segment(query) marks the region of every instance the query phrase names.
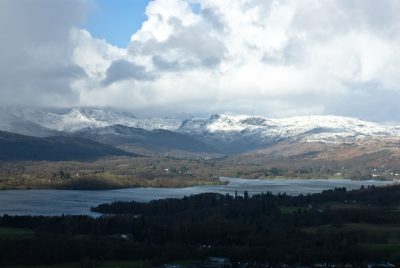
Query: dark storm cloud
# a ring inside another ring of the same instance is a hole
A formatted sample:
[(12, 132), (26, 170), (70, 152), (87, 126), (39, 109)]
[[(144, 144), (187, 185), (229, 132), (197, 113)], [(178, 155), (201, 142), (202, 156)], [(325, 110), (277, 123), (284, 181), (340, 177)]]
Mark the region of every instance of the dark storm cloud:
[(85, 1), (71, 0), (22, 0), (18, 1), (12, 0), (1, 0), (0, 6), (0, 105), (31, 105), (48, 106), (77, 104), (80, 95), (72, 90), (71, 85), (74, 80), (85, 76), (85, 71), (72, 62), (72, 53), (73, 47), (70, 41), (70, 30), (84, 17), (86, 5)]
[(149, 80), (154, 79), (152, 75), (146, 71), (145, 67), (122, 59), (121, 60), (117, 60), (113, 62), (107, 70), (106, 74), (106, 78), (101, 82), (105, 86), (111, 85), (111, 84), (119, 81), (130, 80)]

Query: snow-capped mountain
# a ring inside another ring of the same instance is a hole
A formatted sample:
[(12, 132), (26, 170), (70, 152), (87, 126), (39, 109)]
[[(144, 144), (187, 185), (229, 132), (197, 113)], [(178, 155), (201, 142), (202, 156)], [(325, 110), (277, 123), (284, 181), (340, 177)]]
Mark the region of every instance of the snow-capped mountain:
[(39, 124), (33, 122), (25, 118), (20, 116), (20, 112), (19, 109), (12, 109), (0, 108), (0, 130), (24, 135), (40, 137), (45, 137), (54, 135), (56, 131), (47, 128)]
[[(87, 128), (100, 128), (117, 124), (131, 127), (142, 128), (148, 130), (159, 129), (174, 130), (178, 128), (181, 123), (180, 120), (165, 118), (154, 118), (138, 119), (132, 114), (128, 112), (122, 112), (111, 109), (89, 108), (77, 108), (69, 109), (64, 111), (60, 110), (47, 110), (23, 108), (2, 108), (0, 119), (0, 130), (12, 131), (13, 132), (27, 134), (25, 128), (21, 125), (20, 129), (9, 126), (21, 124), (21, 122), (29, 122), (47, 129), (66, 132), (73, 132)], [(34, 132), (32, 135), (36, 136)]]
[[(111, 109), (89, 108), (77, 108), (62, 110), (51, 110), (8, 108), (0, 108), (0, 130), (22, 134), (43, 137), (64, 134), (76, 134), (89, 133), (98, 140), (102, 140), (101, 136), (113, 135), (113, 138), (121, 139), (121, 135), (130, 142), (139, 144), (139, 140), (149, 140), (142, 137), (152, 135), (152, 140), (155, 141), (153, 132), (145, 132), (159, 129), (171, 132), (193, 138), (201, 143), (216, 149), (216, 152), (228, 154), (244, 152), (267, 147), (282, 142), (317, 142), (327, 144), (354, 144), (362, 140), (377, 140), (389, 138), (400, 139), (400, 125), (380, 124), (347, 117), (333, 116), (306, 116), (277, 119), (253, 116), (216, 114), (207, 119), (193, 118), (184, 120), (167, 118), (147, 118), (143, 119), (137, 118), (132, 114)], [(135, 130), (135, 135), (129, 130), (127, 134), (115, 133), (108, 133), (115, 128), (108, 128), (116, 125), (146, 130), (139, 139), (136, 135), (139, 130)], [(167, 135), (165, 131), (157, 134), (157, 139), (164, 139), (159, 135)]]
[(208, 119), (189, 119), (184, 121), (178, 130), (179, 131), (221, 142), (228, 143), (237, 141), (239, 139), (245, 139), (262, 142), (274, 142), (286, 139), (314, 142), (316, 141), (337, 143), (352, 142), (358, 139), (400, 136), (400, 126), (388, 125), (374, 123), (352, 118), (335, 116), (305, 116), (280, 119), (272, 119), (256, 116), (236, 116), (215, 114)]

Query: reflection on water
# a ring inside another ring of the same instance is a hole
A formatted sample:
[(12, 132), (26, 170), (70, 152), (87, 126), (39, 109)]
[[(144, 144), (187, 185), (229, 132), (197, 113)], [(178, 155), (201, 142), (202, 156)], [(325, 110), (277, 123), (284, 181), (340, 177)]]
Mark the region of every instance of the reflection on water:
[(251, 195), (263, 192), (281, 193), (285, 192), (290, 195), (294, 195), (319, 192), (337, 187), (345, 187), (348, 189), (356, 189), (361, 187), (370, 185), (381, 186), (396, 183), (391, 181), (376, 181), (372, 180), (364, 181), (358, 181), (343, 179), (326, 180), (322, 179), (311, 179), (307, 180), (295, 179), (279, 179), (275, 180), (257, 179), (252, 180), (231, 178), (220, 178), (222, 180), (230, 182), (226, 185), (210, 186), (202, 186), (183, 188), (135, 188), (112, 190), (90, 191), (62, 190), (14, 190), (0, 191), (0, 215), (6, 214), (13, 215), (51, 215), (72, 214), (79, 215), (83, 214), (90, 215), (98, 215), (90, 212), (90, 207), (103, 203), (111, 202), (116, 200), (123, 201), (133, 200), (147, 202), (156, 199), (182, 197), (205, 192), (228, 193), (233, 194), (237, 191), (239, 195), (246, 191)]

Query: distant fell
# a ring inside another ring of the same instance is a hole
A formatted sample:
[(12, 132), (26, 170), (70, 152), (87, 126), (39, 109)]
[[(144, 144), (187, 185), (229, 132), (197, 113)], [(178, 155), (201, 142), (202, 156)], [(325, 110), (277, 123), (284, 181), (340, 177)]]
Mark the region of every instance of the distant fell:
[(90, 129), (86, 129), (73, 133), (74, 136), (82, 137), (102, 143), (107, 144), (133, 152), (145, 151), (149, 154), (166, 153), (170, 153), (174, 152), (175, 156), (177, 151), (191, 153), (196, 153), (215, 154), (219, 153), (215, 148), (191, 136), (185, 134), (162, 129), (148, 130), (120, 125), (107, 126), (109, 127)]
[(74, 160), (90, 160), (108, 156), (135, 156), (135, 155), (113, 147), (90, 140), (78, 137), (72, 137), (58, 136), (43, 138), (27, 136), (1, 131), (0, 132), (0, 160), (46, 160), (51, 161)]

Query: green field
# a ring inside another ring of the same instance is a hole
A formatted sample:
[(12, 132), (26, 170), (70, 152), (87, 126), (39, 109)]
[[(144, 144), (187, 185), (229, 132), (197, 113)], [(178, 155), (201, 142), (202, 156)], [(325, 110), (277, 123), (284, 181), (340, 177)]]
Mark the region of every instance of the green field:
[(355, 223), (348, 223), (346, 224), (342, 224), (338, 226), (328, 225), (323, 225), (312, 227), (302, 229), (304, 231), (311, 234), (321, 233), (334, 232), (346, 232), (348, 233), (354, 231), (362, 231), (371, 236), (377, 236), (383, 239), (390, 239), (390, 242), (399, 243), (397, 239), (398, 237), (400, 240), (400, 226), (383, 224), (377, 224)]
[[(151, 267), (151, 262), (147, 261), (108, 261), (104, 262), (97, 262), (95, 266), (97, 268), (146, 268)], [(15, 266), (11, 265), (9, 266), (1, 266), (4, 268), (79, 268), (81, 267), (80, 263), (63, 263), (65, 264), (43, 265), (32, 265), (20, 266), (22, 265)]]
[(286, 206), (282, 206), (278, 208), (280, 209), (280, 211), (284, 214), (291, 214), (299, 212), (303, 213), (304, 212), (309, 211), (310, 208), (306, 207), (292, 207)]
[(345, 229), (349, 231), (355, 229), (359, 230), (363, 230), (369, 232), (380, 235), (389, 234), (400, 234), (400, 226), (396, 225), (378, 224), (359, 224), (354, 223), (350, 224), (346, 224), (344, 225)]
[(29, 238), (33, 237), (35, 234), (36, 233), (32, 230), (23, 228), (14, 228), (4, 227), (0, 227), (0, 239), (12, 239)]
[(360, 249), (365, 250), (371, 252), (371, 251), (375, 252), (379, 252), (383, 255), (390, 256), (390, 258), (397, 259), (395, 258), (400, 258), (400, 243), (398, 240), (397, 242), (379, 243), (359, 243), (358, 246)]

